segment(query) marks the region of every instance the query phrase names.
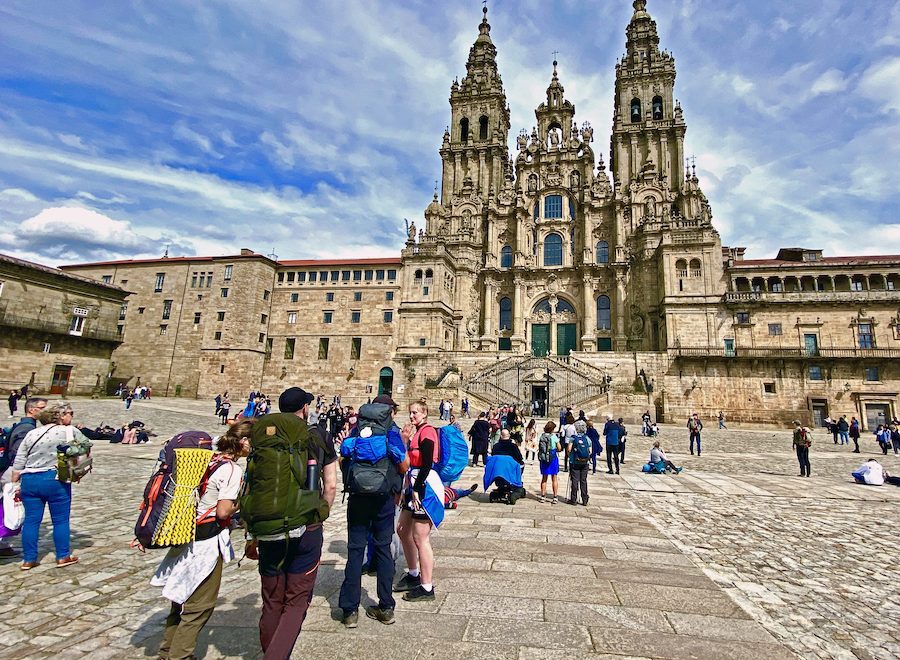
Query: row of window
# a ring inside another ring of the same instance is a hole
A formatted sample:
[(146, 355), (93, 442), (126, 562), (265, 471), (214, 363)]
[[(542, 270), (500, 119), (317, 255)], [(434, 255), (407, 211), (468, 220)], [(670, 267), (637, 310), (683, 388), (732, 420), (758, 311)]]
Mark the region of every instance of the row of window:
[[(856, 326), (856, 334), (859, 348), (868, 349), (876, 348), (875, 336), (872, 323), (858, 323)], [(737, 312), (735, 315), (735, 323), (739, 325), (749, 325), (751, 322), (751, 316), (749, 312)], [(768, 336), (783, 336), (783, 325), (780, 323), (768, 323)], [(817, 346), (817, 335), (807, 335), (816, 339), (810, 341)]]
[[(601, 295), (596, 298), (596, 329), (601, 330), (611, 330), (611, 302), (609, 296)], [(512, 330), (512, 313), (513, 307), (512, 300), (504, 296), (500, 301), (499, 330)], [(556, 307), (557, 314), (569, 313), (576, 314), (574, 307), (564, 299), (558, 299)], [(545, 299), (535, 307), (535, 313), (552, 314), (552, 309), (549, 300)]]
[[(547, 235), (544, 241), (544, 255), (543, 266), (560, 266), (563, 262), (563, 237), (555, 232)], [(596, 264), (609, 264), (609, 245), (607, 241), (599, 241), (595, 247), (595, 252)], [(507, 245), (501, 248), (500, 268), (511, 268), (513, 265), (513, 251), (511, 246)]]
[(366, 270), (343, 270), (321, 271), (279, 271), (276, 278), (279, 284), (309, 283), (339, 282), (382, 281), (387, 280), (392, 281), (396, 279), (396, 269), (370, 269)]
[[(212, 283), (213, 275), (213, 271), (193, 271), (191, 279), (191, 288), (210, 288)], [(156, 273), (154, 292), (158, 293), (162, 291), (164, 286), (166, 273)], [(227, 282), (232, 280), (233, 272), (233, 265), (225, 265), (223, 275), (223, 280)], [(110, 283), (112, 278), (110, 275), (104, 275), (101, 280), (105, 283)], [(128, 281), (123, 279), (122, 286)]]
[[(325, 310), (323, 313), (323, 323), (330, 325), (333, 321), (334, 310)], [(350, 322), (356, 324), (361, 323), (361, 310), (351, 310), (351, 315)], [(383, 323), (392, 323), (393, 319), (393, 310), (385, 310), (383, 313)], [(292, 324), (296, 323), (296, 312), (288, 312), (288, 324)]]
[[(362, 352), (362, 338), (356, 337), (351, 338), (350, 355), (350, 360), (359, 360)], [(284, 356), (284, 360), (293, 360), (295, 355), (296, 347), (296, 338), (290, 337), (285, 339)], [(318, 341), (318, 348), (317, 357), (321, 360), (327, 360), (330, 346), (330, 338), (320, 338)], [(273, 342), (271, 338), (267, 341), (266, 351), (267, 355), (271, 355), (273, 347)]]

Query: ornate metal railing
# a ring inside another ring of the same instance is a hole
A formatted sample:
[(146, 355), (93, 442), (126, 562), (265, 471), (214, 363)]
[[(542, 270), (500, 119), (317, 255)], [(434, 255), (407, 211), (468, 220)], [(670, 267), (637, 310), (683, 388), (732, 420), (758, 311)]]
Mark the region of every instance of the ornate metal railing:
[(669, 354), (676, 358), (707, 358), (711, 357), (728, 359), (783, 358), (818, 359), (823, 358), (848, 359), (873, 359), (900, 358), (900, 349), (894, 348), (863, 348), (853, 347), (808, 349), (799, 347), (736, 347), (731, 350), (717, 345), (716, 347), (683, 347), (669, 348)]
[(549, 410), (568, 405), (581, 406), (607, 393), (609, 386), (604, 372), (572, 356), (550, 356), (546, 357), (514, 356), (500, 361), (469, 377), (464, 384), (465, 389), (485, 400), (497, 403), (530, 403), (532, 396), (531, 386), (545, 386), (547, 395), (546, 404)]

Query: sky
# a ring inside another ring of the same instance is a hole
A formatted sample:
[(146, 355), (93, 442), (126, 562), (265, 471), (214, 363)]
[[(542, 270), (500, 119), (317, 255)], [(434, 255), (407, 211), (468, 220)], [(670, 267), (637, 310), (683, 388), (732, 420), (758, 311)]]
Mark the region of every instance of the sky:
[[(467, 53), (478, 33), (482, 3), (475, 0), (436, 2), (311, 1), (249, 2), (6, 0), (0, 6), (0, 252), (51, 265), (121, 258), (231, 254), (244, 247), (283, 259), (397, 256), (405, 238), (405, 218), (421, 224), (441, 170), (439, 146), (450, 115), (448, 99), (452, 79), (464, 76)], [(678, 74), (675, 91), (687, 122), (686, 152), (696, 156), (697, 173), (724, 245), (747, 247), (746, 258), (771, 258), (783, 245), (822, 248), (827, 255), (900, 254), (900, 188), (894, 171), (900, 159), (900, 0), (649, 0), (647, 8), (657, 23), (662, 48), (674, 54)], [(625, 51), (625, 29), (633, 12), (630, 0), (496, 0), (488, 3), (492, 37), (511, 112), (510, 151), (520, 128), (530, 129), (550, 79), (553, 51), (558, 51), (559, 75), (579, 121), (594, 125), (595, 152), (608, 160), (615, 62)]]

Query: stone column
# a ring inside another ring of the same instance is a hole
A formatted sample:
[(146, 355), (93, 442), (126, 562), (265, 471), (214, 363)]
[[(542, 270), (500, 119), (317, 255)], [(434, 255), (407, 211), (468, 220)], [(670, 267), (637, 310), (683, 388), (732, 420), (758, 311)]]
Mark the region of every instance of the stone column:
[(552, 310), (550, 317), (550, 337), (548, 350), (550, 355), (556, 355), (557, 335), (557, 315), (556, 315), (555, 306)]
[(486, 350), (496, 350), (496, 339), (494, 315), (494, 310), (496, 303), (496, 284), (492, 278), (486, 278), (484, 288), (484, 325), (482, 337), (482, 348)]
[[(671, 169), (671, 159), (668, 147), (668, 133), (662, 130), (660, 133), (660, 150), (659, 148), (660, 157), (659, 166), (661, 175), (669, 176)], [(669, 182), (670, 190), (675, 182), (674, 182), (670, 178)]]
[(523, 330), (524, 326), (524, 281), (519, 277), (514, 277), (514, 284), (515, 287), (513, 301), (513, 335), (511, 339), (513, 352), (519, 353), (524, 352), (523, 349), (525, 339)]
[(594, 300), (594, 290), (593, 277), (584, 274), (582, 283), (583, 303), (583, 308), (582, 321), (583, 325), (582, 336), (582, 351), (591, 351), (595, 350), (596, 338), (596, 306)]
[(454, 169), (452, 185), (452, 189), (453, 193), (457, 192), (460, 189), (464, 175), (462, 165), (462, 152), (457, 152), (454, 156)]
[(615, 324), (616, 332), (614, 344), (615, 351), (623, 351), (627, 350), (627, 337), (625, 331), (625, 307), (626, 289), (625, 285), (626, 275), (625, 271), (622, 267), (616, 274), (616, 293), (614, 305), (615, 313)]
[(639, 172), (642, 165), (638, 151), (638, 136), (633, 133), (630, 136), (630, 161), (631, 169), (628, 175), (628, 179), (622, 182), (625, 187), (631, 180)]
[(489, 193), (489, 174), (486, 165), (486, 153), (484, 149), (479, 149), (479, 169), (477, 181), (477, 184), (483, 196), (486, 200)]

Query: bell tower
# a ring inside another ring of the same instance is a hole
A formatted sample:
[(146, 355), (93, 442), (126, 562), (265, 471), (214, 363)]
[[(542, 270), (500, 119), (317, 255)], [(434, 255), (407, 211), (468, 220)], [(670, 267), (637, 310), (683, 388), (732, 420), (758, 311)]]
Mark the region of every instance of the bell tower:
[(676, 74), (674, 57), (666, 51), (660, 51), (656, 23), (646, 10), (646, 0), (633, 0), (634, 13), (627, 28), (626, 55), (616, 63), (616, 72), (613, 129), (610, 148), (612, 172), (616, 183), (624, 187), (650, 170), (667, 180), (669, 191), (681, 192), (685, 176), (684, 167), (684, 137), (686, 130), (681, 107), (674, 98), (674, 85)]
[(496, 194), (502, 189), (508, 158), (507, 138), (510, 126), (510, 113), (496, 61), (497, 50), (490, 37), (490, 25), (487, 20), (487, 7), (483, 7), (483, 20), (479, 26), (479, 34), (469, 52), (465, 75), (461, 81), (453, 80), (450, 93), (451, 123), (445, 133), (441, 149), (442, 169), (441, 202), (447, 205), (451, 196), (461, 190), (467, 178), (471, 180), (474, 191), (486, 199), (491, 193)]

